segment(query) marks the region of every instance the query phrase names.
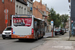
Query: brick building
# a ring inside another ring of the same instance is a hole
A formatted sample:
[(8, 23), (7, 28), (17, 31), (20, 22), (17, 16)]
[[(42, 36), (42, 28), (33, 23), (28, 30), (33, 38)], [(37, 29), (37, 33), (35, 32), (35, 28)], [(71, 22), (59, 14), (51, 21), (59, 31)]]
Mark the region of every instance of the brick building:
[(40, 0), (40, 2), (35, 1), (33, 4), (33, 15), (37, 18), (39, 18), (45, 20), (46, 26), (45, 28), (47, 29), (45, 30), (47, 33), (48, 28), (47, 30), (48, 25), (48, 21), (47, 20), (49, 12), (49, 7), (48, 9), (47, 4), (42, 4), (42, 0)]
[(5, 15), (4, 10), (7, 8), (9, 12), (8, 13), (8, 26), (12, 25), (11, 24), (11, 17), (10, 16), (14, 14), (15, 14), (15, 0), (0, 0), (0, 33), (2, 33), (2, 32), (5, 28), (6, 27), (5, 20)]
[[(6, 27), (5, 20), (5, 15), (4, 10), (7, 9), (8, 9), (8, 26), (11, 26), (11, 15), (20, 14), (27, 14), (28, 13), (27, 10), (27, 0), (0, 0), (0, 24), (1, 22), (0, 27), (0, 33), (2, 33), (2, 32), (5, 28)], [(32, 0), (31, 0), (32, 2), (34, 1)]]
[(39, 18), (44, 19), (42, 18), (47, 16), (46, 11), (46, 7), (43, 3), (42, 5), (42, 1), (40, 0), (40, 2), (35, 1), (33, 4), (33, 15), (37, 18)]

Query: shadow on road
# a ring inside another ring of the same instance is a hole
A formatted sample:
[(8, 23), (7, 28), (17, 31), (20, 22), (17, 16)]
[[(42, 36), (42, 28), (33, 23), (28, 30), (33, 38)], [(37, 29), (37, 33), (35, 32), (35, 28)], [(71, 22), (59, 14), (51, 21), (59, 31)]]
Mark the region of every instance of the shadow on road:
[(63, 35), (59, 34), (54, 36), (55, 37), (49, 36), (45, 38), (58, 38), (65, 35), (66, 33)]
[(39, 38), (38, 40), (30, 39), (26, 39), (14, 41), (15, 42), (23, 42), (26, 43), (24, 42), (29, 43), (33, 43), (39, 40), (43, 39), (44, 38)]

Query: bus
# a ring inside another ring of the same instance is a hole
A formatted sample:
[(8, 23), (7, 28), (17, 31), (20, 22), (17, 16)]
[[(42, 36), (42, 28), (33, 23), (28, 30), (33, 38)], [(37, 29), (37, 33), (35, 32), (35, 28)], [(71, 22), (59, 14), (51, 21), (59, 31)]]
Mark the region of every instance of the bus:
[(16, 39), (22, 40), (23, 39), (37, 39), (43, 37), (45, 34), (45, 24), (44, 20), (43, 20), (39, 18), (35, 18), (35, 16), (33, 15), (12, 15), (12, 29), (11, 38)]

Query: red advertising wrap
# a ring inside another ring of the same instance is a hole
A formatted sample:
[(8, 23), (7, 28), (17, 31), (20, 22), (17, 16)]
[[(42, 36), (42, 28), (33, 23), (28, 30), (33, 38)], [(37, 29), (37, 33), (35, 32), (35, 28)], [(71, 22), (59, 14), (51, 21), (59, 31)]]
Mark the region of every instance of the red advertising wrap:
[(15, 26), (31, 26), (32, 22), (32, 18), (13, 18), (14, 27)]

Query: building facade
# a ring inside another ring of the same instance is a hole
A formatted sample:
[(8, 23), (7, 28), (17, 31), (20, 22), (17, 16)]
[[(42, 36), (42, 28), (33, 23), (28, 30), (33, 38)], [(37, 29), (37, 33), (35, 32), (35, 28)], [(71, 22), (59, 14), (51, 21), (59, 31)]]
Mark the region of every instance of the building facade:
[[(33, 0), (0, 0), (0, 24), (1, 22), (0, 27), (0, 33), (2, 33), (2, 31), (6, 28), (5, 19), (5, 15), (4, 10), (7, 9), (8, 9), (8, 26), (11, 26), (11, 16), (17, 14), (28, 14), (32, 15), (32, 6)], [(29, 6), (30, 9), (28, 9)], [(28, 2), (29, 2), (29, 3), (28, 4)], [(30, 11), (29, 12), (29, 10), (30, 10)]]
[(15, 14), (15, 0), (0, 0), (0, 33), (2, 33), (2, 32), (5, 28), (6, 27), (5, 20), (5, 15), (4, 10), (7, 9), (8, 9), (8, 26), (12, 25), (11, 24), (11, 17), (10, 16)]
[(33, 4), (33, 0), (27, 0), (27, 13), (28, 15), (32, 15), (32, 14), (33, 10), (32, 12)]
[[(33, 15), (37, 18), (41, 18), (42, 19), (46, 17), (47, 16), (46, 11), (46, 7), (43, 3), (42, 5), (42, 1), (40, 0), (40, 2), (35, 1), (33, 4)], [(40, 14), (41, 12), (41, 16)], [(39, 15), (40, 15), (40, 16), (39, 17)]]
[(71, 23), (70, 22), (71, 25), (71, 29), (70, 27), (71, 31), (71, 34), (75, 36), (75, 0), (68, 0), (71, 6), (69, 6), (70, 8), (70, 17), (71, 15), (70, 19)]
[(15, 0), (15, 14), (27, 14), (27, 0)]
[(37, 18), (43, 19), (45, 22), (45, 27), (46, 31), (45, 29), (46, 33), (48, 31), (47, 27), (48, 29), (48, 24), (47, 17), (48, 19), (49, 10), (46, 4), (42, 4), (42, 0), (40, 0), (40, 2), (35, 1), (33, 4), (33, 15)]
[(45, 31), (49, 32), (51, 29), (51, 28), (47, 19), (50, 17), (48, 16), (50, 13), (50, 11), (48, 7), (47, 8), (47, 4), (45, 4), (46, 8), (46, 12), (47, 16), (46, 18), (47, 26), (47, 30)]

